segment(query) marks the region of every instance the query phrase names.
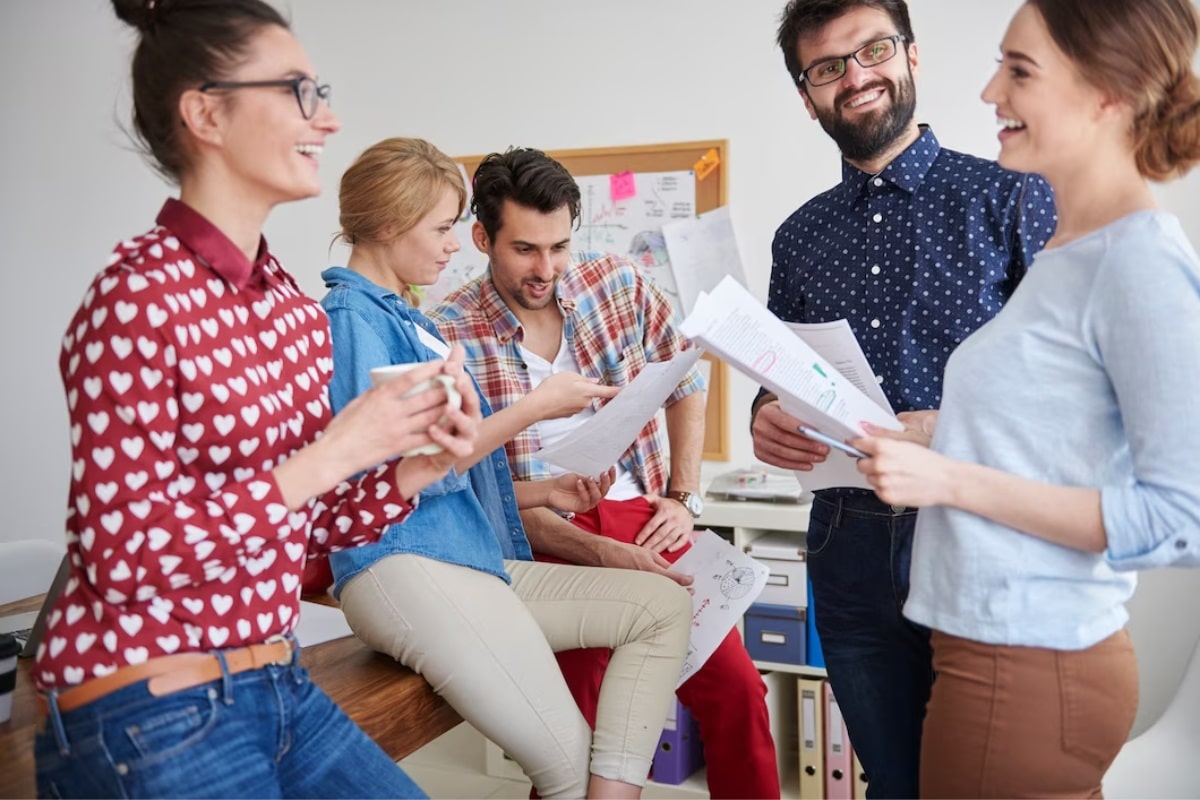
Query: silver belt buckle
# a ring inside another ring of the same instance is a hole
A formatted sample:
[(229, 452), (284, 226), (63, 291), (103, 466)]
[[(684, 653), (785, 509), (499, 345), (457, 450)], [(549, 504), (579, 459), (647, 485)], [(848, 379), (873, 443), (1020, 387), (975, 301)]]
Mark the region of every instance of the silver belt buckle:
[(295, 651), (295, 639), (290, 636), (282, 634), (274, 634), (266, 639), (265, 644), (269, 644), (282, 643), (286, 645), (287, 651), (283, 657), (269, 663), (281, 666), (288, 666), (292, 663)]

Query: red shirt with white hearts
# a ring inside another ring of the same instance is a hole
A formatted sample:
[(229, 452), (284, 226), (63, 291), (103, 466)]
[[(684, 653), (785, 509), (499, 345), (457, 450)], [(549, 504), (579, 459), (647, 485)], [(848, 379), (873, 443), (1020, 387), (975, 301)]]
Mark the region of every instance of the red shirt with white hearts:
[(73, 457), (67, 524), (71, 578), (52, 611), (37, 657), (34, 677), (40, 689), (62, 688), (165, 654), (249, 645), (292, 630), (297, 620), (301, 577), (307, 553), (328, 551), (376, 540), (387, 525), (402, 520), (413, 507), (398, 495), (385, 465), (312, 501), (299, 513), (289, 513), (271, 470), (318, 436), (331, 418), (327, 387), (332, 366), (327, 320), (318, 303), (306, 297), (261, 243), (253, 264), (221, 231), (180, 201), (167, 200), (152, 231), (118, 245), (106, 269), (95, 278), (66, 333), (60, 363), (69, 408)]

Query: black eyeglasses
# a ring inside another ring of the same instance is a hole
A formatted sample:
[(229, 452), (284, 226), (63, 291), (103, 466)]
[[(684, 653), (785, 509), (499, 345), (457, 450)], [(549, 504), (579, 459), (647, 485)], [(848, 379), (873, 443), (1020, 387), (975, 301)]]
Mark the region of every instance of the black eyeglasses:
[(845, 56), (820, 60), (801, 71), (796, 80), (798, 85), (806, 81), (812, 86), (820, 86), (832, 83), (842, 78), (846, 74), (847, 61), (852, 58), (861, 66), (865, 68), (874, 67), (893, 58), (899, 50), (899, 43), (906, 40), (905, 36), (899, 34), (874, 41)]
[(256, 81), (205, 81), (199, 88), (200, 93), (216, 90), (233, 90), (245, 88), (290, 88), (294, 94), (304, 118), (311, 119), (316, 115), (321, 101), (330, 102), (331, 87), (327, 84), (320, 85), (312, 78), (305, 76), (291, 79)]

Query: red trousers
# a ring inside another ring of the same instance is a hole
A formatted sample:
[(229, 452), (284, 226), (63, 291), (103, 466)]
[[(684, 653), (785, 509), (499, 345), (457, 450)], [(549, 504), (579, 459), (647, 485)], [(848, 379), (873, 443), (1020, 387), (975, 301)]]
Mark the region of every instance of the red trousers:
[[(738, 630), (734, 628), (702, 667), (677, 690), (677, 698), (691, 713), (699, 727), (706, 762), (709, 793), (713, 800), (732, 798), (780, 798), (780, 787), (775, 751), (765, 699), (766, 686), (744, 646)], [(562, 673), (589, 726), (594, 727), (600, 685), (608, 663), (610, 650), (593, 648), (567, 651), (556, 654)], [(574, 524), (586, 531), (630, 544), (654, 512), (648, 502), (640, 498), (626, 501), (603, 501), (589, 512), (574, 515)], [(662, 556), (672, 563), (686, 552), (686, 548), (672, 553), (663, 551)], [(555, 561), (535, 553), (537, 560)]]

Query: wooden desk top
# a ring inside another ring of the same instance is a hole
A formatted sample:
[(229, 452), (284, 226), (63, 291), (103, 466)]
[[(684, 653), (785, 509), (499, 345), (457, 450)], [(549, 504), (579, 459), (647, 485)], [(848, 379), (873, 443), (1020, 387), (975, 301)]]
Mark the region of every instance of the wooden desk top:
[[(437, 695), (423, 678), (386, 656), (374, 652), (353, 636), (303, 648), (300, 661), (310, 672), (313, 679), (346, 713), (394, 759), (401, 759), (462, 721), (458, 714)], [(19, 659), (11, 720), (0, 724), (0, 798), (36, 798), (33, 740), (41, 724), (32, 678), (33, 659)], [(0, 606), (0, 615), (35, 611), (41, 606), (41, 596)]]

